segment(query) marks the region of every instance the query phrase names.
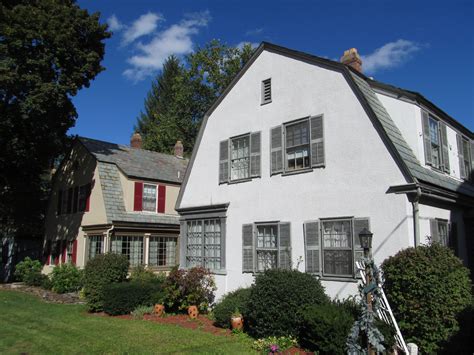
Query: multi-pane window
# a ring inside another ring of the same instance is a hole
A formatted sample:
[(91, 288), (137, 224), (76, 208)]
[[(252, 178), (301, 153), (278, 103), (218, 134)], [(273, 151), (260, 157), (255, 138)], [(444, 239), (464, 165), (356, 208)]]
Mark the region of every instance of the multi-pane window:
[(187, 222), (186, 248), (185, 253), (187, 267), (202, 266), (212, 270), (217, 270), (222, 269), (222, 254), (223, 250), (222, 245), (222, 232), (220, 219), (202, 219), (200, 220), (192, 220)]
[(470, 145), (468, 140), (463, 137), (462, 140), (462, 153), (463, 151), (462, 160), (461, 164), (462, 163), (464, 167), (464, 172), (465, 172), (464, 176), (467, 180), (469, 178), (471, 170), (471, 158)]
[(431, 240), (432, 242), (441, 244), (441, 245), (452, 248), (456, 253), (457, 245), (456, 247), (457, 242), (456, 237), (456, 223), (449, 223), (448, 220), (442, 219), (430, 219)]
[(257, 271), (263, 271), (267, 269), (272, 269), (277, 267), (278, 255), (278, 225), (257, 225), (257, 241), (256, 245), (257, 267)]
[(300, 122), (291, 124), (285, 126), (286, 132), (286, 170), (293, 170), (306, 168), (310, 167), (310, 149), (309, 126), (309, 120), (305, 120)]
[(448, 226), (448, 222), (445, 220), (438, 220), (438, 229), (439, 243), (445, 246), (449, 246), (449, 241)]
[(145, 184), (143, 186), (143, 202), (142, 209), (143, 211), (156, 212), (157, 208), (157, 185)]
[(322, 221), (322, 237), (323, 269), (325, 274), (332, 275), (353, 276), (353, 264), (354, 266), (352, 250), (352, 226), (350, 220), (336, 220), (332, 221)]
[(250, 135), (239, 137), (231, 139), (231, 180), (236, 180), (249, 178), (250, 156), (250, 152), (249, 145)]
[(143, 249), (144, 245), (143, 240), (145, 238), (138, 236), (113, 236), (111, 239), (111, 252), (114, 253), (125, 255), (129, 261), (131, 266), (135, 266), (143, 264)]
[(73, 258), (73, 249), (74, 241), (71, 241), (67, 242), (66, 250), (67, 256), (67, 260), (68, 262), (72, 262)]
[(86, 206), (88, 195), (89, 185), (84, 185), (79, 187), (78, 206), (78, 210), (79, 212), (83, 212), (86, 210)]
[(149, 242), (149, 258), (148, 265), (154, 267), (168, 267), (177, 265), (177, 237), (173, 237), (151, 236)]
[(103, 253), (103, 249), (104, 237), (101, 235), (96, 235), (94, 236), (89, 236), (89, 250), (88, 259), (90, 260), (92, 259), (96, 256)]
[(429, 119), (429, 134), (431, 145), (431, 159), (432, 166), (437, 167), (435, 168), (440, 168), (441, 164), (441, 154), (439, 124), (436, 120), (431, 117)]

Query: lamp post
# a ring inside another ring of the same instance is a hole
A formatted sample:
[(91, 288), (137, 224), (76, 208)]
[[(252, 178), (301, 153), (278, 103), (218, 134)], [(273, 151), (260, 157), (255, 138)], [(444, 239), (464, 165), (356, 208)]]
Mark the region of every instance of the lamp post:
[[(372, 242), (373, 234), (366, 227), (359, 234), (360, 244), (364, 251), (364, 257), (368, 260), (371, 255)], [(370, 268), (369, 263), (366, 262), (365, 268), (366, 286), (368, 289), (371, 282), (370, 275)], [(372, 313), (372, 300), (370, 290), (366, 296), (368, 310)], [(371, 347), (369, 340), (367, 335), (367, 347), (369, 355), (375, 354)]]

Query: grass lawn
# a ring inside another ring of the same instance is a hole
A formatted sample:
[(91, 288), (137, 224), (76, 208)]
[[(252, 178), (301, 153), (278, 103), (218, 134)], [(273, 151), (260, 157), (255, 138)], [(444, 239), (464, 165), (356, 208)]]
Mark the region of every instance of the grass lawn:
[(138, 320), (125, 320), (113, 318), (92, 316), (87, 314), (83, 305), (72, 305), (48, 304), (33, 296), (19, 292), (11, 291), (0, 291), (0, 354), (54, 354), (65, 353), (69, 354), (102, 353), (112, 353), (147, 354), (151, 353), (168, 354), (193, 353), (220, 354), (226, 353), (237, 354), (253, 353), (250, 340), (241, 337), (217, 336), (197, 330), (192, 330), (173, 325), (167, 325)]

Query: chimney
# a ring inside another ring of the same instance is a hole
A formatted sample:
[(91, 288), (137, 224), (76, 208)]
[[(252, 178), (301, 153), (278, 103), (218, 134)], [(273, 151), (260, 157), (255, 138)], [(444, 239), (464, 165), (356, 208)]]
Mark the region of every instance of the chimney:
[(344, 50), (344, 55), (341, 57), (340, 62), (346, 65), (350, 66), (356, 70), (362, 73), (362, 61), (358, 53), (356, 48), (352, 48), (345, 51)]
[(141, 149), (142, 145), (142, 139), (141, 135), (137, 132), (135, 132), (132, 136), (130, 142), (130, 146), (133, 148), (137, 149)]
[(179, 140), (178, 140), (175, 145), (174, 148), (174, 155), (179, 158), (183, 158), (184, 148), (182, 142)]

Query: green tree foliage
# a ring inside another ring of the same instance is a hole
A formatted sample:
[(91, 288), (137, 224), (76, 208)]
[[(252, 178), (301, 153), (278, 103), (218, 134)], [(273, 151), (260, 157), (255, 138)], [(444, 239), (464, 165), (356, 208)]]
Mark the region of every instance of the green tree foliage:
[(139, 115), (135, 129), (142, 135), (144, 148), (165, 153), (171, 153), (177, 140), (183, 141), (185, 153), (190, 154), (194, 145), (202, 117), (216, 99), (220, 95), (251, 56), (254, 51), (249, 44), (241, 48), (230, 47), (217, 40), (213, 40), (203, 47), (198, 49), (185, 58), (182, 63), (176, 56), (170, 56), (164, 64), (163, 69), (155, 79), (144, 103), (144, 109)]
[(81, 88), (89, 86), (92, 79), (104, 69), (100, 64), (104, 54), (104, 40), (110, 36), (105, 25), (99, 24), (99, 14), (90, 14), (70, 0), (59, 1), (55, 0), (19, 1), (8, 0), (0, 2), (0, 217), (0, 227), (3, 234), (19, 233), (19, 227), (29, 227), (37, 232), (38, 225), (33, 222), (40, 222), (44, 207), (45, 187), (42, 175), (49, 166), (53, 158), (62, 152), (67, 142), (66, 131), (75, 124), (77, 114), (71, 99)]
[(384, 288), (393, 311), (406, 341), (415, 343), (419, 346), (422, 353), (434, 353), (439, 351), (440, 345), (456, 332), (459, 328), (457, 317), (472, 301), (471, 290), (471, 282), (469, 276), (469, 270), (463, 266), (462, 261), (455, 256), (451, 250), (436, 243), (432, 245), (406, 249), (387, 259), (382, 264), (385, 280)]

